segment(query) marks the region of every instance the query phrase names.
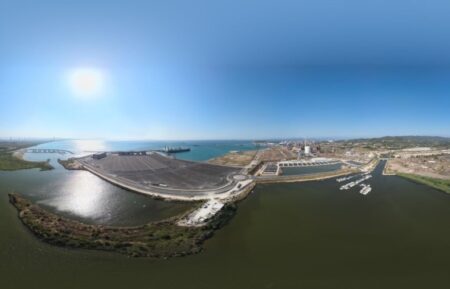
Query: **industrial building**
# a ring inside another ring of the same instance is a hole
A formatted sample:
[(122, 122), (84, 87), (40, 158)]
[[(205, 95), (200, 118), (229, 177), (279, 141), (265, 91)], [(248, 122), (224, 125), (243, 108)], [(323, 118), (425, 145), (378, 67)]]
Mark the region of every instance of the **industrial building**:
[(311, 154), (311, 148), (308, 144), (306, 147), (305, 145), (304, 152), (306, 156), (307, 154), (307, 156)]
[(127, 155), (145, 155), (148, 153), (145, 151), (124, 151), (122, 152), (118, 152), (118, 155), (122, 155), (120, 156)]
[(101, 152), (103, 153), (96, 153), (92, 155), (93, 160), (94, 159), (97, 159), (98, 160), (106, 157), (107, 156), (106, 152)]

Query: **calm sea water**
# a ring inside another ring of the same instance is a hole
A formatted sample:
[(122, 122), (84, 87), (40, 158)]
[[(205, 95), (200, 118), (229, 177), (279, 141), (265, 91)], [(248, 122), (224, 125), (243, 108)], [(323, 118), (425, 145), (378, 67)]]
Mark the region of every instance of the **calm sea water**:
[[(68, 150), (76, 154), (75, 156), (87, 154), (98, 151), (110, 151), (143, 150), (162, 149), (166, 146), (173, 147), (189, 147), (191, 151), (176, 154), (176, 157), (181, 159), (199, 161), (203, 161), (223, 155), (230, 151), (237, 150), (239, 151), (256, 149), (256, 147), (252, 142), (248, 141), (179, 141), (175, 142), (159, 141), (115, 141), (93, 140), (68, 140), (66, 141), (59, 141), (46, 143), (39, 145), (33, 148), (38, 148), (61, 149)], [(30, 158), (34, 158), (37, 154), (26, 154)]]
[(328, 172), (339, 170), (342, 166), (342, 164), (331, 164), (329, 165), (312, 166), (294, 167), (283, 167), (282, 170), (282, 174), (285, 175), (304, 175), (317, 173)]
[(89, 174), (58, 169), (50, 172), (33, 170), (0, 173), (0, 288), (162, 288), (369, 288), (448, 288), (450, 284), (450, 231), (447, 226), (450, 219), (450, 196), (425, 186), (394, 176), (382, 176), (380, 165), (369, 182), (374, 190), (367, 196), (360, 195), (357, 188), (341, 192), (336, 180), (283, 184), (259, 185), (247, 199), (240, 203), (237, 214), (229, 224), (207, 241), (204, 252), (197, 255), (167, 260), (133, 259), (117, 254), (105, 252), (67, 249), (49, 245), (36, 239), (21, 223), (14, 208), (8, 203), (7, 192), (14, 190), (29, 195), (37, 201), (78, 218), (104, 223), (136, 223), (184, 209), (176, 204), (160, 202), (116, 188), (96, 178), (89, 181)]

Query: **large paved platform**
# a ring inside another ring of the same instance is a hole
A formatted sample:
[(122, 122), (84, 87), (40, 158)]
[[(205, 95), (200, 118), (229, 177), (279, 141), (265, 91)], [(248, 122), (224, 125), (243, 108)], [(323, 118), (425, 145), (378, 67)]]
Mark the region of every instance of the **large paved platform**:
[(105, 157), (100, 159), (95, 159), (90, 156), (85, 157), (78, 160), (86, 169), (112, 182), (125, 187), (139, 191), (146, 191), (170, 195), (195, 196), (221, 194), (233, 189), (242, 178), (238, 177), (239, 169), (230, 167), (209, 164), (175, 159), (164, 156), (158, 153), (150, 153), (146, 155), (122, 155), (110, 153)]

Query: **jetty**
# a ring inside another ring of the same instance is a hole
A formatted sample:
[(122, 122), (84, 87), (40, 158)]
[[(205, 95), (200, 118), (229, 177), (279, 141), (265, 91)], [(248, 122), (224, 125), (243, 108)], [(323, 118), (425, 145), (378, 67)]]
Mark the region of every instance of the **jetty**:
[(177, 224), (181, 226), (202, 226), (206, 224), (213, 217), (224, 207), (224, 203), (220, 201), (215, 199), (211, 199), (205, 203), (199, 208), (188, 215), (184, 218), (178, 221)]

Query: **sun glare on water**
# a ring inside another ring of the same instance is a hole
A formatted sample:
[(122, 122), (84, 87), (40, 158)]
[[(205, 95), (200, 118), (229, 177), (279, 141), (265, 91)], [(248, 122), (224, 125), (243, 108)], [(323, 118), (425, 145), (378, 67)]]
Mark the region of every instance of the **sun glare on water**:
[(84, 68), (82, 69), (77, 69), (71, 72), (69, 79), (70, 85), (72, 90), (76, 95), (84, 97), (92, 96), (96, 96), (102, 91), (103, 81), (103, 75), (100, 70), (89, 68)]

